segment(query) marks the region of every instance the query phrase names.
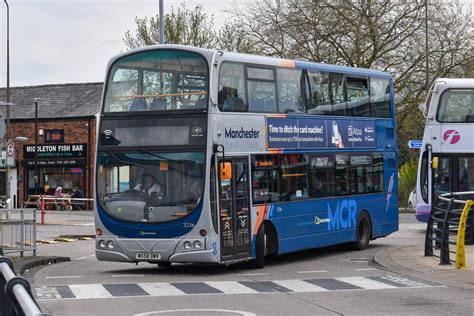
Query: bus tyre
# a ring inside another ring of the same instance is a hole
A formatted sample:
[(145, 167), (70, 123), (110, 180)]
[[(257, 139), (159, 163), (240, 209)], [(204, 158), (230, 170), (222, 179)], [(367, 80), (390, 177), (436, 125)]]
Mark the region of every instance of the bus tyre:
[(163, 268), (167, 268), (171, 267), (172, 263), (168, 261), (162, 261), (164, 262), (159, 262), (157, 263), (158, 267)]
[(364, 210), (359, 216), (357, 221), (356, 232), (356, 239), (357, 241), (353, 244), (353, 248), (356, 250), (365, 250), (368, 246), (371, 236), (371, 223), (370, 219), (368, 215)]
[(258, 269), (260, 269), (264, 267), (265, 263), (265, 246), (266, 242), (265, 237), (265, 231), (264, 224), (262, 224), (259, 229), (256, 238), (256, 257), (253, 262), (252, 267)]

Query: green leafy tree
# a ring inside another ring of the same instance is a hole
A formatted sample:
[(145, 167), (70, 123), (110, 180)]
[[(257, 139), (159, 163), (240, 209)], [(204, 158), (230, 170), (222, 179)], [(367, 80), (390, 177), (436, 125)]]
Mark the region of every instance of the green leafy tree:
[(418, 163), (418, 159), (412, 159), (406, 163), (401, 166), (399, 170), (399, 186), (398, 190), (399, 194), (399, 201), (400, 205), (407, 205), (408, 197), (410, 193), (416, 186), (417, 175)]

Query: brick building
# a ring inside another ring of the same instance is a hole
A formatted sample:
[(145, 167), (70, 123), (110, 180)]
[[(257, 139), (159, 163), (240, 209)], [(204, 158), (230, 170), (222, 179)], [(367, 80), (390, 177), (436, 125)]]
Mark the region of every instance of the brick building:
[[(10, 140), (27, 137), (26, 141), (12, 141), (15, 145), (15, 166), (10, 168), (8, 176), (5, 161), (6, 154), (2, 153), (3, 163), (0, 167), (0, 195), (5, 193), (6, 186), (9, 185), (11, 198), (15, 206), (22, 201), (26, 200), (28, 195), (34, 194), (38, 191), (51, 195), (58, 186), (63, 187), (63, 192), (68, 193), (72, 192), (72, 186), (81, 186), (86, 198), (93, 198), (94, 158), (96, 131), (96, 116), (99, 112), (103, 83), (81, 83), (79, 84), (61, 84), (10, 88), (10, 101), (15, 104), (11, 109)], [(35, 154), (35, 98), (38, 98), (37, 152)], [(38, 173), (38, 188), (35, 188), (35, 163)], [(0, 100), (5, 100), (5, 89), (0, 89)], [(6, 109), (0, 109), (4, 114)]]

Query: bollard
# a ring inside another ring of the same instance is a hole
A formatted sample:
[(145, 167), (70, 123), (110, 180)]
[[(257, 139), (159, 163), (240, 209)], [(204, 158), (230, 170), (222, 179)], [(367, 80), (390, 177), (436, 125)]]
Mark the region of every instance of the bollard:
[(41, 225), (44, 225), (45, 223), (45, 203), (43, 195), (40, 195), (41, 212)]

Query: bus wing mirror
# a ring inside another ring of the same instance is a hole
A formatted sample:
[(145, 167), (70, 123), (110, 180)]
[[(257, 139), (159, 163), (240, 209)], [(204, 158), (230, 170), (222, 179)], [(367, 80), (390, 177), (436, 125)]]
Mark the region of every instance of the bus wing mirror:
[(221, 162), (219, 167), (219, 171), (220, 179), (223, 180), (230, 180), (232, 177), (232, 166), (230, 162)]
[(432, 170), (433, 169), (437, 169), (438, 167), (438, 157), (433, 157), (431, 163)]

